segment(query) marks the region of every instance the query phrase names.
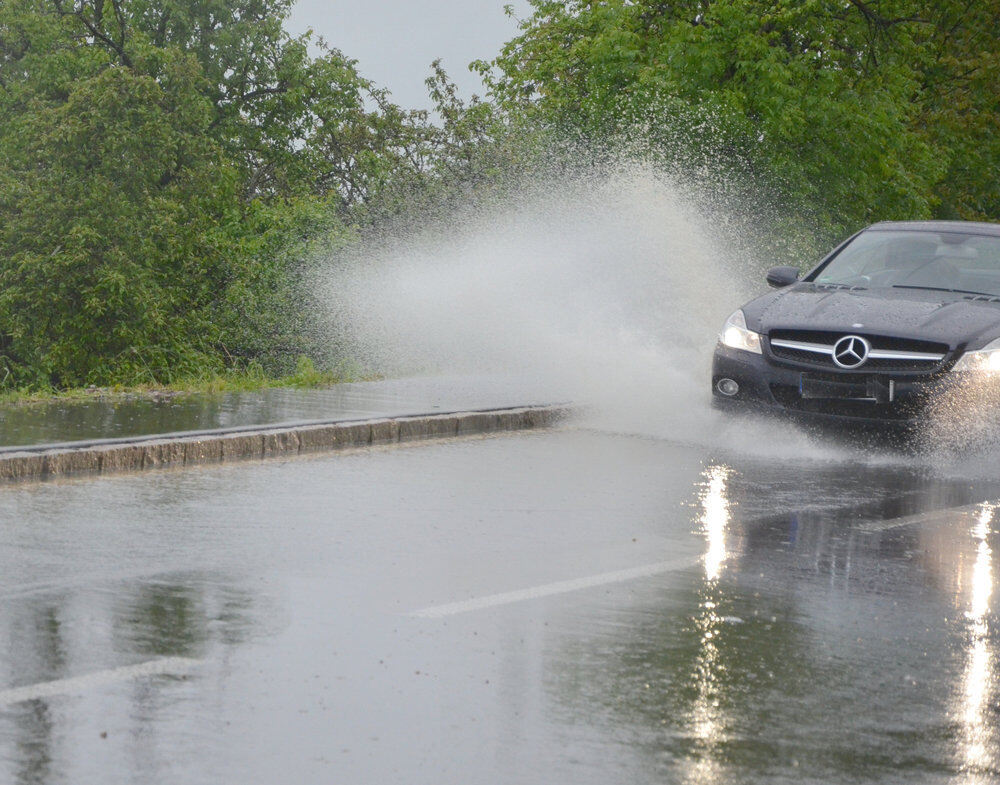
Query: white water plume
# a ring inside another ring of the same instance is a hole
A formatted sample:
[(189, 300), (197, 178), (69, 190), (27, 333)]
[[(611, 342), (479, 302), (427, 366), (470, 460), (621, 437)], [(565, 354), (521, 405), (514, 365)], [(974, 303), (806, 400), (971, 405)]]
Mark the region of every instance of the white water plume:
[(344, 349), (374, 371), (395, 376), (408, 373), (477, 374), (517, 381), (537, 400), (570, 400), (587, 409), (591, 425), (620, 431), (739, 449), (817, 451), (811, 440), (788, 424), (738, 424), (710, 409), (710, 360), (720, 326), (728, 314), (764, 285), (748, 274), (758, 268), (740, 242), (735, 210), (699, 208), (675, 179), (641, 166), (628, 166), (613, 174), (535, 185), (513, 202), (475, 211), (360, 251), (354, 258), (332, 265), (319, 283), (319, 299), (328, 305), (331, 330), (347, 337)]
[(940, 472), (979, 478), (995, 478), (997, 461), (1000, 456), (1000, 426), (995, 415), (1000, 409), (1000, 386), (992, 375), (982, 377), (972, 374), (952, 380), (952, 384), (929, 403), (926, 413), (926, 421), (920, 433), (920, 445), (924, 453), (933, 461)]

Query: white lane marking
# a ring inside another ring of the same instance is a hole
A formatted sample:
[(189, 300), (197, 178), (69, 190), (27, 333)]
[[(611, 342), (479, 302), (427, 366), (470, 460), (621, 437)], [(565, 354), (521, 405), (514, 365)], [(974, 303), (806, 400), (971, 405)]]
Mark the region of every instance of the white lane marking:
[(594, 587), (644, 578), (694, 566), (701, 562), (703, 557), (699, 556), (655, 563), (628, 569), (600, 574), (582, 578), (545, 584), (534, 587), (435, 606), (431, 606), (411, 612), (409, 616), (423, 618), (438, 618), (585, 589)]
[(7, 706), (21, 702), (69, 694), (79, 694), (104, 685), (143, 677), (159, 675), (182, 675), (190, 671), (199, 664), (198, 660), (181, 657), (169, 657), (129, 666), (96, 672), (76, 677), (46, 682), (0, 691), (0, 706)]

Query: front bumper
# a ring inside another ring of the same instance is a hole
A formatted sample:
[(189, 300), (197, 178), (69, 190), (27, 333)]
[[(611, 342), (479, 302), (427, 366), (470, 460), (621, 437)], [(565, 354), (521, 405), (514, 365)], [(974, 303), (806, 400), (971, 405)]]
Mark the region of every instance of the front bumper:
[[(946, 374), (918, 376), (877, 373), (855, 373), (847, 374), (815, 372), (774, 363), (764, 356), (718, 344), (714, 355), (712, 375), (713, 401), (721, 408), (757, 411), (816, 421), (870, 423), (908, 429), (922, 422), (929, 404), (950, 386)], [(810, 387), (850, 385), (852, 398), (827, 398), (810, 395)], [(732, 379), (738, 383), (739, 391), (733, 396), (722, 395), (717, 386), (720, 379)]]

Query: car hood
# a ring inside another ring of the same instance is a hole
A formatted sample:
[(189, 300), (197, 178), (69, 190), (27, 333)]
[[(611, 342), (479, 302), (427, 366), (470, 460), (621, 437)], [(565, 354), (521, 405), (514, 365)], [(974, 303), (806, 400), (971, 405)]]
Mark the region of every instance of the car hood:
[(765, 295), (747, 304), (743, 309), (750, 329), (766, 334), (775, 329), (827, 330), (851, 333), (874, 334), (947, 343), (952, 348), (978, 348), (1000, 335), (1000, 303), (970, 300), (958, 293), (905, 289), (831, 290), (808, 283), (800, 283)]

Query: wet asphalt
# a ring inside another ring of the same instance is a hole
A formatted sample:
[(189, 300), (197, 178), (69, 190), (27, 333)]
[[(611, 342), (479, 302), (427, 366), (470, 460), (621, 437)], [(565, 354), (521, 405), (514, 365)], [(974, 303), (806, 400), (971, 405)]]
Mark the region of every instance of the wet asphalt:
[(839, 460), (751, 456), (569, 426), (555, 431), (470, 438), (330, 455), (0, 488), (0, 783), (612, 783), (991, 782), (1000, 776), (1000, 645), (996, 609), (1000, 482), (971, 479), (910, 458), (854, 455)]
[(518, 407), (528, 402), (559, 403), (566, 398), (546, 394), (537, 383), (506, 377), (500, 379), (479, 375), (415, 377), (340, 384), (325, 388), (275, 388), (246, 392), (172, 394), (168, 393), (107, 395), (96, 391), (93, 398), (48, 401), (22, 405), (0, 406), (0, 447), (9, 448), (19, 446), (248, 426), (320, 420), (351, 419), (428, 414), (445, 411)]

